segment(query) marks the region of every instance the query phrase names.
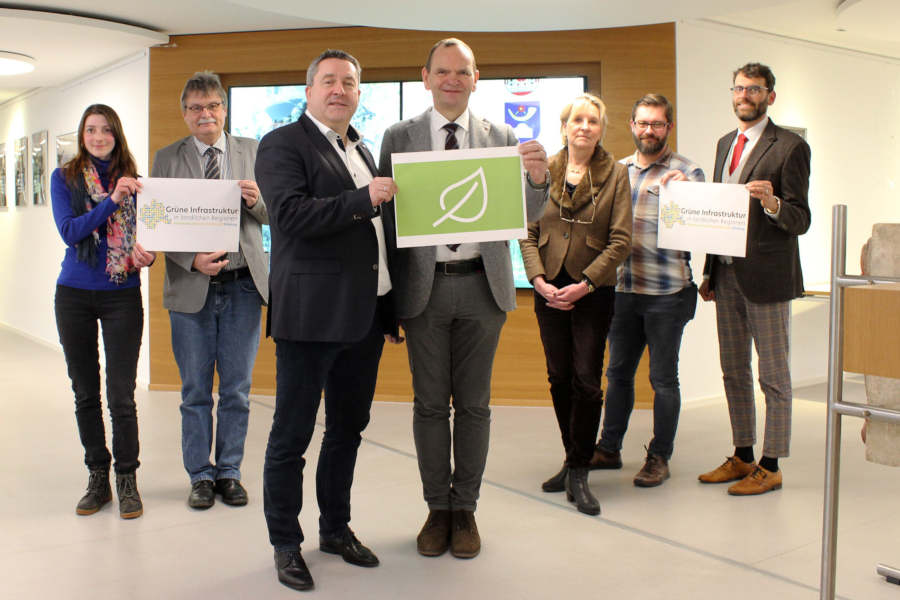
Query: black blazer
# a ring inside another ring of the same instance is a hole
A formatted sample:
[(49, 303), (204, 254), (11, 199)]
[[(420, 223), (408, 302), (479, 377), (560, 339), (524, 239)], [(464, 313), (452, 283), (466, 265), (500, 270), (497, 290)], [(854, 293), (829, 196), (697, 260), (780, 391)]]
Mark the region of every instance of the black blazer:
[[(734, 268), (738, 284), (745, 297), (751, 301), (759, 303), (786, 301), (803, 295), (803, 284), (797, 237), (809, 229), (811, 216), (808, 201), (808, 193), (810, 169), (810, 147), (800, 136), (777, 126), (770, 120), (761, 137), (746, 160), (739, 183), (765, 179), (772, 183), (775, 196), (781, 199), (781, 208), (777, 222), (766, 215), (757, 198), (750, 198), (746, 253), (744, 258), (734, 257)], [(721, 182), (724, 164), (737, 131), (733, 131), (718, 140), (714, 178), (714, 182)], [(707, 255), (703, 274), (710, 277), (710, 288), (714, 290), (717, 266), (721, 264), (714, 255)]]
[[(341, 158), (312, 121), (304, 114), (297, 122), (276, 129), (264, 136), (259, 145), (255, 167), (256, 178), (269, 213), (272, 243), (267, 334), (278, 340), (355, 343), (368, 333), (377, 309), (378, 248), (375, 230), (371, 220), (375, 215), (367, 188), (357, 188)], [(393, 211), (388, 205), (381, 211), (390, 265), (395, 233)], [(393, 309), (379, 312), (387, 316), (381, 323), (385, 333), (397, 332)], [(377, 173), (373, 157), (362, 143), (358, 148), (374, 177)]]

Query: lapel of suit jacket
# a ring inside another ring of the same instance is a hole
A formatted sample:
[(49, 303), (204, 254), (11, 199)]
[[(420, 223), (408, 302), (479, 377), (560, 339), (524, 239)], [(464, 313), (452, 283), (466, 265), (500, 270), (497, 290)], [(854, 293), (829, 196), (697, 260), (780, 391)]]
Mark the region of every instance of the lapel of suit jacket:
[(341, 180), (345, 189), (356, 189), (356, 186), (346, 166), (328, 140), (304, 112), (299, 121), (301, 125), (305, 130), (310, 141), (329, 167), (334, 171), (335, 176)]
[(234, 143), (233, 137), (230, 134), (226, 133), (226, 151), (229, 158), (230, 168), (230, 175), (232, 179), (238, 180), (244, 178), (240, 175), (244, 172), (243, 167), (244, 162), (244, 149), (240, 144)]
[(738, 132), (735, 130), (722, 139), (717, 149), (717, 153), (714, 170), (714, 182), (722, 182), (723, 176), (724, 164), (728, 156), (728, 153), (732, 143)]
[(770, 118), (769, 121), (757, 143), (748, 157), (742, 171), (739, 183), (746, 183), (751, 175), (753, 170), (758, 163), (768, 150), (772, 147), (776, 140), (775, 125)]
[(184, 178), (190, 178), (199, 179), (204, 177), (201, 168), (201, 162), (198, 158), (199, 154), (193, 136), (188, 136), (182, 140), (178, 150), (179, 159), (179, 163), (187, 169), (187, 174)]
[(488, 134), (489, 128), (489, 124), (476, 116), (469, 110), (469, 128), (468, 132), (469, 138), (469, 148), (480, 148), (487, 147), (489, 143)]

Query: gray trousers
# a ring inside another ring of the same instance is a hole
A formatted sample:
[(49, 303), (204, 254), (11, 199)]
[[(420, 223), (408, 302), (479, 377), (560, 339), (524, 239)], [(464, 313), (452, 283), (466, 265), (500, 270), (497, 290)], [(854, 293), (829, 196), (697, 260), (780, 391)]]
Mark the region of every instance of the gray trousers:
[[(414, 395), (413, 430), (424, 497), (430, 509), (475, 510), (488, 451), (490, 426), (490, 388), (493, 360), (506, 315), (494, 301), (484, 272), (461, 275), (436, 274), (429, 302), (421, 315), (404, 321)], [(451, 402), (453, 409), (453, 425), (451, 433), (450, 416)], [(453, 466), (451, 470), (451, 447), (453, 455)]]
[(747, 300), (740, 290), (731, 265), (717, 265), (716, 298), (717, 327), (719, 343), (720, 361), (733, 432), (733, 442), (736, 447), (753, 446), (756, 442), (756, 416), (751, 364), (751, 341), (755, 344), (758, 356), (759, 382), (765, 396), (766, 416), (764, 440), (762, 452), (763, 456), (774, 458), (788, 457), (791, 431), (792, 390), (789, 362), (790, 322), (790, 302), (756, 303)]

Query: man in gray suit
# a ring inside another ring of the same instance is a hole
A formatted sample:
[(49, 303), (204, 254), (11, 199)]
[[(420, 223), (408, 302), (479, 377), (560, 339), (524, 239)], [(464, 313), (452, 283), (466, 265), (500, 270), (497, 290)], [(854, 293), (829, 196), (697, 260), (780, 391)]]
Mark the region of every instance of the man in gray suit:
[[(261, 224), (269, 223), (266, 208), (253, 177), (257, 146), (256, 140), (224, 134), (227, 97), (218, 76), (205, 70), (188, 79), (181, 96), (182, 113), (191, 135), (156, 152), (151, 177), (225, 179), (238, 179), (242, 195), (238, 252), (167, 252), (163, 305), (169, 310), (174, 354), (182, 380), (182, 458), (192, 484), (188, 504), (197, 510), (212, 507), (218, 492), (227, 505), (247, 505), (248, 496), (239, 479), (248, 424), (251, 376), (259, 341), (262, 304), (268, 300), (268, 261), (262, 246)], [(218, 370), (219, 386), (214, 464), (210, 460), (213, 435), (213, 400), (212, 393), (214, 370)]]
[[(397, 267), (392, 271), (399, 317), (406, 332), (414, 393), (413, 430), (425, 500), (430, 508), (428, 517), (417, 539), (418, 553), (436, 557), (450, 548), (455, 557), (472, 558), (479, 553), (481, 544), (474, 516), (488, 449), (490, 417), (489, 401), (492, 364), (506, 312), (515, 309), (515, 295), (508, 241), (425, 247), (397, 251)], [(423, 82), (433, 96), (434, 108), (389, 128), (382, 141), (380, 163), (381, 176), (392, 175), (391, 153), (517, 145), (517, 139), (509, 125), (499, 126), (473, 115), (468, 108), (468, 98), (475, 89), (479, 75), (472, 50), (462, 41), (451, 37), (434, 44), (422, 72)], [(518, 146), (528, 173), (526, 190), (527, 220), (538, 219), (546, 203), (549, 175), (545, 150), (536, 140)], [(451, 397), (454, 410), (452, 440), (449, 420)], [(451, 472), (451, 447), (454, 467)]]

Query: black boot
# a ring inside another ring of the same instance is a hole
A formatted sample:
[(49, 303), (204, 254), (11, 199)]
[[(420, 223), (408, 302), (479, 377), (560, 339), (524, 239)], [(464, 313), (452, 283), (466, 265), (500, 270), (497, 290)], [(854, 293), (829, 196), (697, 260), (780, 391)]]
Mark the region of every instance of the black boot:
[(116, 484), (120, 507), (120, 514), (121, 518), (126, 519), (136, 518), (142, 515), (143, 510), (140, 496), (136, 486), (136, 474), (133, 472), (125, 474), (116, 474)]
[(600, 513), (600, 506), (598, 501), (591, 492), (588, 485), (588, 468), (569, 468), (566, 480), (566, 491), (568, 501), (575, 502), (578, 510), (583, 513), (591, 515), (596, 515)]
[(568, 468), (565, 462), (559, 472), (544, 482), (542, 484), (542, 491), (550, 493), (557, 492), (561, 492), (565, 490), (565, 483), (568, 472)]
[(111, 487), (109, 477), (109, 466), (105, 467), (96, 467), (90, 468), (89, 480), (86, 493), (79, 501), (76, 508), (76, 513), (80, 515), (89, 515), (98, 512), (102, 506), (111, 501)]

